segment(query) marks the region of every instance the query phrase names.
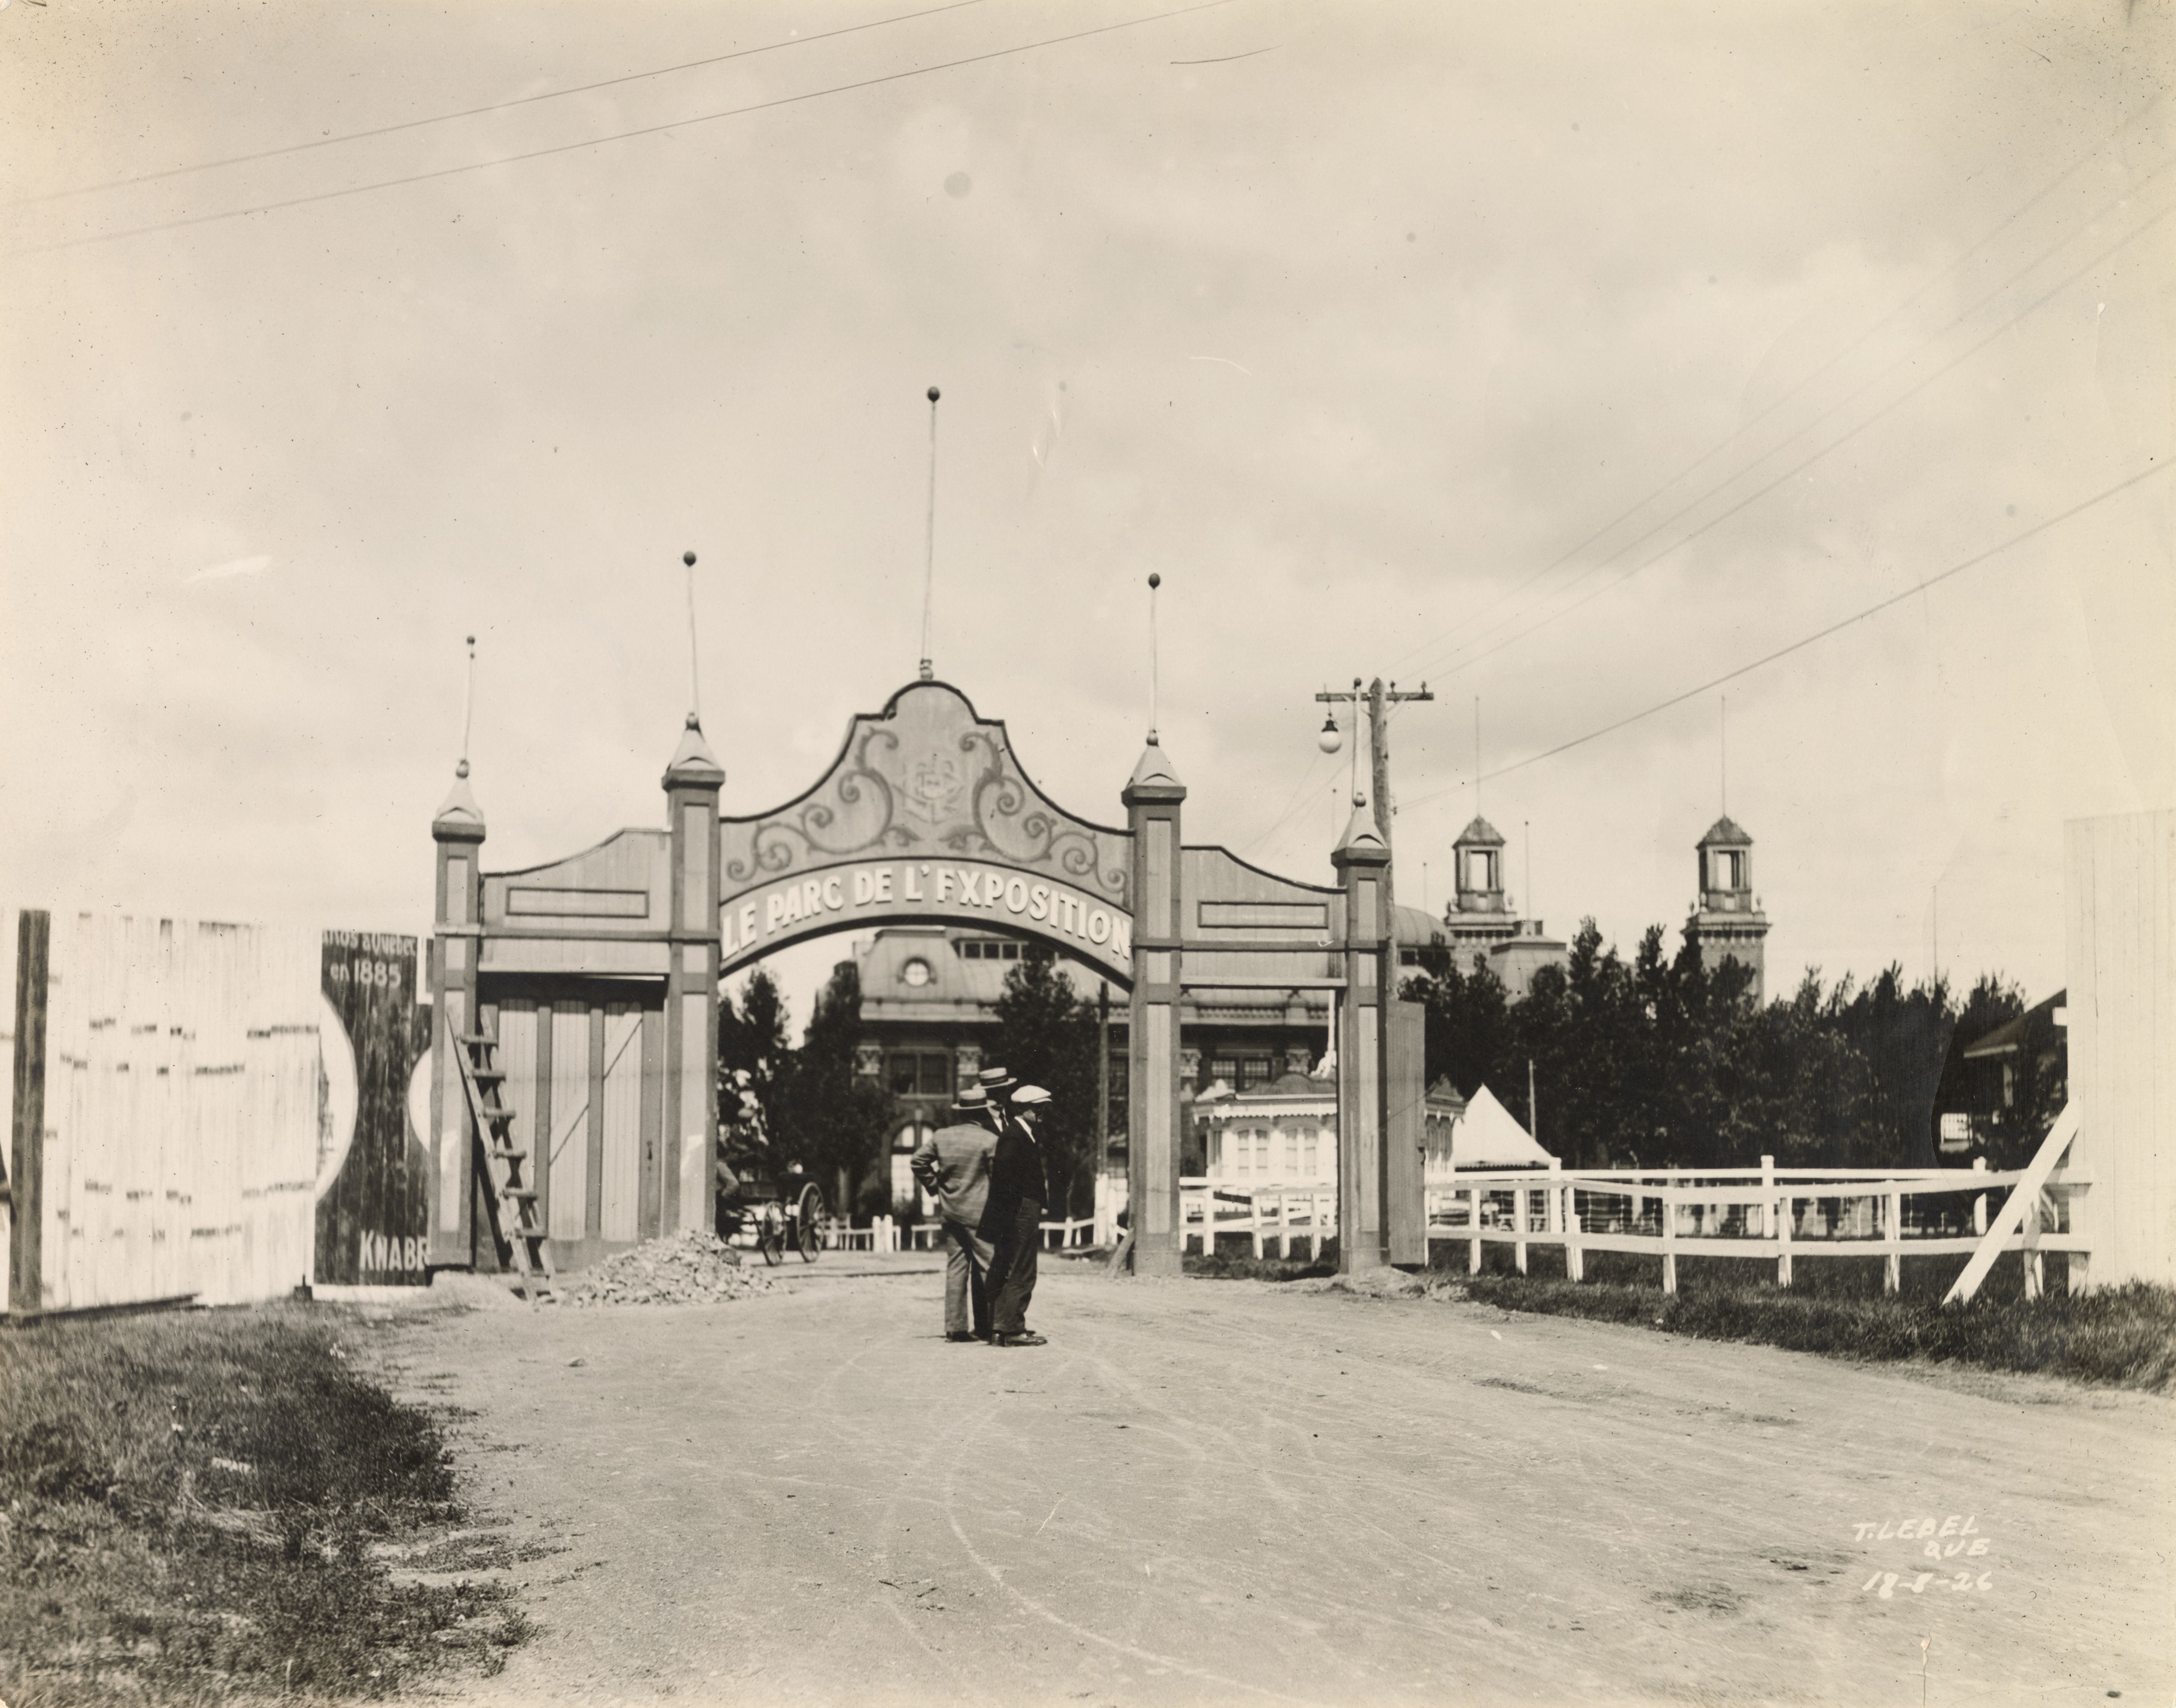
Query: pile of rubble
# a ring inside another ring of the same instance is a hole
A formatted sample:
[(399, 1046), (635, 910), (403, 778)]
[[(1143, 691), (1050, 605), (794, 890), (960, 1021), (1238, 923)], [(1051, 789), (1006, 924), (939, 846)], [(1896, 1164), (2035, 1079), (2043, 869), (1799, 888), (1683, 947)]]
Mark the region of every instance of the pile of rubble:
[(743, 1267), (740, 1253), (705, 1231), (685, 1231), (669, 1237), (650, 1241), (562, 1279), (558, 1297), (565, 1304), (578, 1306), (638, 1303), (699, 1303), (728, 1301), (771, 1290), (773, 1282), (760, 1271)]

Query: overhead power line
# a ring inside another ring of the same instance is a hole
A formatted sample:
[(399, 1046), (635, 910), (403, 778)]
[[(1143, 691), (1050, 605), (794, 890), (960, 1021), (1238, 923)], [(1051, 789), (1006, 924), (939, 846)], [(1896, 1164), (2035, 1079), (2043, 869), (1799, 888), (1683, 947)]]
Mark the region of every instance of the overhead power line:
[(14, 256), (51, 253), (324, 203), (349, 196), (445, 179), (497, 166), (516, 164), (789, 106), (1071, 43), (1232, 4), (1236, 0), (1196, 0), (1196, 3), (1069, 33), (789, 95), (534, 150), (231, 209), (184, 217), (9, 251)]
[(264, 160), (514, 109), (518, 107), (696, 69), (932, 16), (983, 3), (983, 0), (949, 0), (949, 3), (724, 53), (476, 106), (136, 175), (24, 198), (5, 205), (24, 206), (164, 180), (192, 173)]
[[(1741, 512), (1838, 449), (1971, 358), (2010, 328), (2176, 212), (2172, 204), (2106, 247), (1995, 325), (1952, 357), (1877, 408), (1873, 412), (1722, 511), (1576, 601), (1549, 612), (1486, 648), (1437, 667), (1445, 672), (1465, 670), (1609, 591)], [(1748, 471), (1751, 465), (1677, 513), (1670, 520), (1679, 519)], [(1667, 521), (1592, 567), (1597, 569), (1657, 531)], [(1814, 425), (1874, 383), (1871, 379), (1811, 422)], [(2012, 279), (2032, 269), (2055, 252), (2051, 247)]]
[[(2109, 144), (2157, 110), (2168, 97), (2157, 95), (2086, 153), (2007, 215), (1996, 225), (1844, 347), (1809, 373), (1752, 418), (1736, 427), (1665, 481), (1474, 613), (1477, 619), (1484, 618), (1507, 602), (1520, 597), (1534, 585), (1569, 563), (1748, 434), (1859, 349), (1938, 285), (1955, 273), (2107, 150)], [(1692, 503), (1599, 561), (1597, 568), (1632, 548), (1739, 477), (1744, 468), (1717, 481)], [(2049, 250), (1997, 286), (1996, 290), (1950, 320), (1943, 331), (1957, 324), (2044, 258)], [(1801, 433), (1867, 388), (1863, 384), (1799, 429)], [(1400, 656), (1396, 662), (1401, 667), (1436, 644), (1423, 641)], [(1890, 362), (1873, 378), (1894, 370), (1899, 362)], [(1500, 623), (1482, 632), (1482, 638), (1504, 626)], [(1516, 621), (1515, 612), (1506, 620)], [(2146, 175), (2149, 179), (2162, 168)]]
[[(2074, 506), (1964, 560), (1936, 573), (1907, 588), (1749, 662), (1586, 733), (1482, 775), (1480, 781), (1492, 781), (1559, 755), (1697, 697), (1842, 631), (1972, 568), (2094, 508), (2142, 481), (2168, 472), (2171, 465), (2157, 464), (2119, 481)], [(1463, 781), (1432, 791), (1407, 803), (1413, 807), (1451, 793), (1467, 786)]]

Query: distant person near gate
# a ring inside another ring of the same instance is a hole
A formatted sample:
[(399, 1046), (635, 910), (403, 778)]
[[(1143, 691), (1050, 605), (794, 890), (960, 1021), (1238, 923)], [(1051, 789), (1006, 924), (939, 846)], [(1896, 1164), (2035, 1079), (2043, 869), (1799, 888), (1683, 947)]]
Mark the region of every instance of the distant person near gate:
[(962, 1092), (954, 1108), (955, 1122), (925, 1135), (911, 1158), (910, 1167), (918, 1183), (937, 1203), (947, 1250), (944, 1322), (946, 1340), (955, 1342), (990, 1339), (991, 1243), (976, 1231), (988, 1199), (993, 1156), (998, 1136), (987, 1095), (978, 1084)]
[(1024, 1319), (1035, 1287), (1042, 1212), (1047, 1196), (1046, 1168), (1038, 1133), (1053, 1099), (1043, 1087), (1026, 1085), (1013, 1093), (1009, 1117), (998, 1137), (992, 1164), (989, 1193), (979, 1230), (992, 1243), (994, 1346), (1031, 1346), (1047, 1344), (1046, 1337), (1028, 1330)]

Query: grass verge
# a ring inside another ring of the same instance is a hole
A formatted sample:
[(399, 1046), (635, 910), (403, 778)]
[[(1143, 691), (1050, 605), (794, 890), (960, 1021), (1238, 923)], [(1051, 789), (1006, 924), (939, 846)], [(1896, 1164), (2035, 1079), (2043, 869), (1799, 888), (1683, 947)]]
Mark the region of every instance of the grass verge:
[(1431, 1288), (1511, 1310), (1579, 1317), (1643, 1326), (1700, 1338), (1751, 1342), (1866, 1362), (1925, 1359), (1991, 1369), (2051, 1374), (2087, 1384), (2167, 1392), (2176, 1375), (2176, 1290), (2143, 1284), (2029, 1300), (2010, 1290), (1990, 1292), (1963, 1307), (1944, 1307), (1932, 1288), (1887, 1295), (1859, 1290), (1858, 1277), (1841, 1276), (1788, 1291), (1742, 1278), (1711, 1277), (1682, 1284), (1674, 1295), (1636, 1281), (1599, 1280), (1574, 1283), (1557, 1276), (1493, 1273), (1432, 1278)]
[(12, 1708), (128, 1702), (199, 1703), (239, 1695), (326, 1699), (389, 1696), (451, 1669), (498, 1671), (529, 1627), (498, 1583), (395, 1583), (381, 1559), (406, 1540), (463, 1518), (438, 1422), (348, 1369), (337, 1335), (345, 1324), (302, 1306), (45, 1325), (0, 1333), (0, 1691)]

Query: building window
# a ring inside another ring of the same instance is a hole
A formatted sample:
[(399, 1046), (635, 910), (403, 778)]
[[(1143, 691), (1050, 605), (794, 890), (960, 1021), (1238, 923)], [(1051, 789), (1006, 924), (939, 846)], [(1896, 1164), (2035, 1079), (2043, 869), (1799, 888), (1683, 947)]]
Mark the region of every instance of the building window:
[(926, 960), (917, 957), (906, 961), (901, 970), (901, 976), (904, 982), (911, 987), (918, 988), (928, 985), (932, 977), (932, 970)]
[(1737, 889), (1744, 887), (1744, 855), (1740, 851), (1716, 849), (1711, 851), (1712, 887), (1722, 889)]
[(955, 946), (961, 958), (969, 960), (1019, 960), (1022, 946), (1015, 940), (965, 939), (959, 942)]
[(886, 1085), (894, 1096), (949, 1096), (954, 1089), (952, 1058), (949, 1052), (901, 1051), (891, 1053), (886, 1058)]
[(1491, 850), (1469, 850), (1466, 857), (1466, 886), (1470, 890), (1489, 891), (1496, 888), (1496, 854)]

